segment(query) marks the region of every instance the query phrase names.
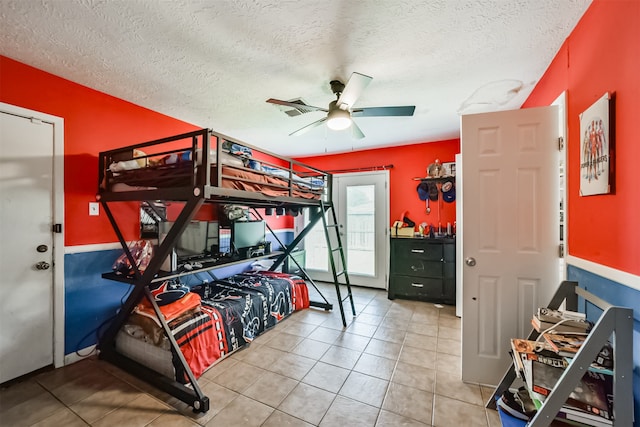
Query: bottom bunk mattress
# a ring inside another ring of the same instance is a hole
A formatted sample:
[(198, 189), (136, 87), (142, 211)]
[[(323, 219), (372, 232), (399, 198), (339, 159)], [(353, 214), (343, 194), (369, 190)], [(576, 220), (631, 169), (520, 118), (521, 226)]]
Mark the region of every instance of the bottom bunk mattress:
[[(309, 306), (308, 292), (304, 281), (296, 276), (265, 272), (258, 274), (249, 273), (232, 276), (226, 280), (194, 286), (183, 298), (159, 307), (178, 346), (194, 376), (198, 378), (212, 365), (234, 351), (245, 346), (261, 333), (275, 325), (294, 311)], [(173, 350), (150, 304), (145, 300), (138, 305), (118, 334), (116, 340), (116, 348), (118, 352), (167, 376), (181, 382), (188, 381), (178, 357)]]

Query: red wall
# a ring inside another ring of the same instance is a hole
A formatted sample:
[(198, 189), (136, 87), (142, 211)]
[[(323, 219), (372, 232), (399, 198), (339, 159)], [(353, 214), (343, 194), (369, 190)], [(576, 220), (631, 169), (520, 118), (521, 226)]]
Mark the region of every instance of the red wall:
[[(365, 150), (340, 154), (300, 158), (299, 160), (312, 166), (326, 170), (338, 170), (354, 168), (363, 168), (393, 164), (389, 172), (390, 188), (390, 217), (391, 223), (402, 218), (402, 213), (408, 210), (408, 217), (417, 224), (424, 222), (438, 226), (438, 202), (430, 202), (431, 212), (428, 216), (425, 211), (425, 202), (419, 199), (416, 189), (418, 182), (413, 180), (414, 177), (425, 177), (427, 167), (437, 159), (443, 162), (453, 162), (456, 154), (460, 152), (459, 139), (402, 146), (388, 148)], [(445, 203), (440, 200), (440, 220), (445, 227), (448, 222), (455, 223), (455, 203)]]
[[(64, 118), (64, 148), (65, 152), (64, 167), (65, 216), (64, 221), (65, 245), (70, 246), (118, 241), (104, 212), (97, 216), (88, 216), (88, 203), (95, 200), (98, 184), (98, 167), (97, 154), (101, 151), (144, 141), (195, 130), (194, 126), (72, 82), (4, 57), (0, 55), (0, 101), (6, 103)], [(113, 210), (117, 218), (123, 215), (139, 215), (136, 204), (119, 204)], [(132, 239), (140, 234), (136, 223), (125, 228), (125, 238)]]
[[(548, 105), (566, 89), (568, 101), (568, 246), (570, 255), (637, 275), (640, 275), (640, 181), (637, 168), (640, 152), (638, 121), (640, 114), (640, 0), (595, 0), (564, 44), (541, 80), (525, 103), (524, 107)], [(579, 193), (580, 130), (579, 115), (606, 92), (615, 93), (614, 149), (612, 165), (615, 173), (615, 194), (581, 197)]]

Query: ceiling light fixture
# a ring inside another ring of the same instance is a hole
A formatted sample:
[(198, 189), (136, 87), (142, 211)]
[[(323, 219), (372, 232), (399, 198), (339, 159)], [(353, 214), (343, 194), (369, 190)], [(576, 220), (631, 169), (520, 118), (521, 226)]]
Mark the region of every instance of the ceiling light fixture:
[(327, 125), (330, 129), (335, 130), (343, 130), (351, 126), (351, 117), (349, 111), (341, 109), (336, 105), (336, 101), (332, 101), (329, 107), (329, 111), (327, 117)]

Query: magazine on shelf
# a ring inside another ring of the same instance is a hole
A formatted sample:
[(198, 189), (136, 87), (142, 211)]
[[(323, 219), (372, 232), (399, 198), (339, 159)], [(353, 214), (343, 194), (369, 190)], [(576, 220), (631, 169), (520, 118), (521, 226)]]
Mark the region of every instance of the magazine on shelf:
[(586, 339), (588, 334), (558, 334), (544, 333), (543, 337), (556, 353), (562, 356), (570, 357), (574, 357), (580, 349)]
[[(604, 419), (611, 420), (612, 414), (613, 376), (601, 373), (591, 371), (587, 371), (567, 399), (566, 405)], [(536, 361), (532, 361), (531, 366), (532, 390), (540, 396), (548, 396), (551, 392), (564, 372), (564, 369), (551, 366)]]

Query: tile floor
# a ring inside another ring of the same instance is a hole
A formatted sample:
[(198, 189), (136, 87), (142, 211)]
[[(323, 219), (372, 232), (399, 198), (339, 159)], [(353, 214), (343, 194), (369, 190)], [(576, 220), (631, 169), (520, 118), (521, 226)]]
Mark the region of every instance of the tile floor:
[[(491, 427), (500, 425), (497, 413), (482, 406), (493, 390), (461, 382), (460, 376), (460, 320), (451, 306), (439, 308), (431, 303), (387, 299), (386, 292), (364, 288), (353, 288), (357, 317), (348, 316), (348, 327), (343, 329), (338, 308), (331, 312), (315, 309), (301, 310), (256, 339), (250, 346), (225, 359), (205, 373), (199, 383), (212, 404), (206, 414), (194, 414), (190, 407), (106, 362), (93, 357), (60, 369), (42, 372), (14, 382), (0, 390), (0, 426), (199, 426), (280, 426), (472, 426)], [(323, 294), (331, 301), (335, 301), (335, 288), (320, 283)]]

